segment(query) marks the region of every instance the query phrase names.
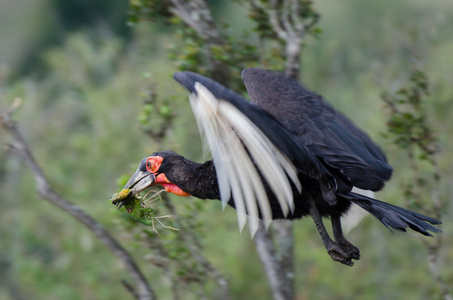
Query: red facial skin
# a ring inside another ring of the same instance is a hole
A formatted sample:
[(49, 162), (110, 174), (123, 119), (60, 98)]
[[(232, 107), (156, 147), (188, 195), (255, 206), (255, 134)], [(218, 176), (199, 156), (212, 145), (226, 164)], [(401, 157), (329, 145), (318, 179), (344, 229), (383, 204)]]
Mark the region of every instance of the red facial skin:
[(176, 185), (168, 180), (165, 175), (164, 173), (157, 175), (157, 174), (157, 172), (161, 165), (164, 159), (162, 157), (158, 156), (152, 156), (147, 159), (147, 171), (152, 173), (158, 176), (153, 184), (153, 185), (158, 184), (162, 185), (165, 189), (166, 191), (174, 194), (180, 196), (189, 196), (191, 195), (187, 193), (182, 190)]

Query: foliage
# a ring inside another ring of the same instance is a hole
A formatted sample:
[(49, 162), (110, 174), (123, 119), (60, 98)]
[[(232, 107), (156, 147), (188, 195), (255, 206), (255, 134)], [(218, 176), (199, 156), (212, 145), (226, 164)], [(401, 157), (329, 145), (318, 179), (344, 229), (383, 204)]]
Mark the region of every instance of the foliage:
[[(203, 209), (203, 204), (187, 202), (182, 213), (177, 212), (169, 196), (156, 188), (139, 197), (137, 195), (123, 205), (128, 214), (121, 213), (122, 218), (129, 221), (128, 226), (119, 228), (131, 237), (137, 244), (146, 246), (152, 252), (147, 257), (150, 264), (162, 269), (164, 276), (169, 280), (173, 296), (177, 297), (182, 292), (186, 293), (192, 291), (196, 294), (204, 297), (207, 283), (211, 278), (215, 278), (216, 274), (212, 274), (214, 269), (211, 265), (200, 253), (202, 249), (200, 240), (203, 236), (203, 226), (198, 220), (198, 216)], [(175, 116), (168, 100), (158, 98), (152, 84), (144, 91), (144, 106), (139, 118), (143, 130), (157, 145), (163, 145), (168, 136), (170, 130), (173, 126)], [(120, 193), (114, 194), (111, 201), (128, 198), (130, 190), (123, 189)], [(118, 182), (120, 187), (125, 185), (128, 177), (124, 174)], [(152, 231), (147, 227), (137, 226), (131, 219), (151, 227)], [(157, 231), (156, 224), (167, 230)], [(165, 226), (161, 221), (164, 217), (167, 221)], [(148, 74), (144, 74), (145, 78), (149, 78)]]
[[(409, 86), (401, 88), (393, 95), (386, 93), (383, 94), (383, 99), (390, 110), (390, 118), (388, 121), (389, 132), (398, 146), (403, 149), (416, 147), (420, 150), (419, 159), (423, 160), (427, 160), (434, 164), (433, 157), (438, 151), (437, 140), (432, 129), (427, 122), (427, 116), (428, 112), (425, 104), (423, 100), (429, 95), (428, 85), (428, 81), (424, 72), (419, 69), (414, 69), (411, 73)], [(409, 151), (413, 153), (415, 149)]]
[[(388, 137), (393, 139), (395, 143), (400, 149), (408, 154), (412, 174), (400, 182), (405, 199), (414, 210), (424, 210), (426, 214), (433, 215), (438, 219), (442, 218), (446, 201), (439, 198), (439, 182), (441, 178), (437, 164), (437, 156), (439, 152), (438, 140), (428, 119), (427, 98), (429, 94), (429, 85), (427, 75), (420, 68), (414, 68), (409, 77), (409, 82), (406, 87), (402, 87), (393, 95), (385, 92), (382, 97), (390, 112), (387, 124), (388, 130)], [(448, 300), (452, 298), (449, 285), (445, 281), (439, 271), (441, 256), (442, 236), (432, 241), (423, 240), (428, 250), (428, 259), (431, 272), (439, 287), (440, 293), (444, 299)], [(431, 205), (427, 202), (431, 198)]]
[[(237, 1), (246, 7), (249, 11), (248, 17), (255, 22), (255, 27), (248, 29), (242, 29), (238, 35), (236, 28), (232, 28), (231, 23), (221, 22), (217, 26), (219, 37), (210, 43), (209, 38), (198, 32), (192, 27), (187, 25), (172, 9), (172, 1), (159, 1), (135, 0), (131, 2), (130, 17), (130, 23), (135, 24), (140, 20), (165, 22), (164, 24), (174, 27), (175, 37), (180, 41), (169, 48), (169, 56), (179, 70), (194, 71), (217, 79), (222, 83), (237, 91), (245, 91), (239, 74), (244, 68), (258, 66), (283, 70), (285, 58), (284, 46), (286, 42), (278, 37), (272, 29), (267, 12), (269, 5), (264, 1), (247, 3), (247, 1)], [(314, 28), (320, 16), (313, 7), (312, 1), (301, 1), (300, 12), (293, 12), (292, 17), (302, 15), (308, 33), (316, 36), (321, 32), (319, 28)], [(217, 74), (216, 64), (220, 65), (229, 76), (218, 79)], [(280, 12), (283, 4), (279, 3), (275, 9)]]
[[(401, 149), (407, 152), (410, 163), (410, 167), (414, 172), (412, 178), (407, 178), (403, 186), (404, 195), (414, 209), (419, 210), (423, 208), (424, 198), (429, 195), (430, 191), (437, 189), (438, 181), (440, 175), (436, 169), (436, 155), (439, 151), (438, 140), (428, 120), (428, 110), (426, 106), (426, 100), (429, 93), (429, 86), (427, 76), (422, 70), (416, 68), (412, 70), (407, 87), (402, 87), (393, 95), (387, 92), (382, 95), (382, 97), (389, 110), (389, 118), (387, 123), (388, 129), (387, 137), (391, 139)], [(425, 160), (429, 165), (421, 165)], [(430, 167), (430, 172), (425, 168)], [(439, 217), (439, 212), (435, 214)]]
[[(20, 68), (4, 59), (0, 65), (0, 111), (15, 97), (23, 97), (24, 104), (16, 119), (56, 189), (94, 216), (126, 245), (143, 266), (147, 276), (160, 298), (170, 298), (171, 281), (186, 284), (180, 293), (180, 299), (201, 298), (195, 278), (201, 278), (206, 299), (219, 299), (219, 287), (212, 279), (212, 274), (194, 263), (194, 256), (181, 240), (192, 236), (157, 227), (160, 235), (115, 210), (107, 198), (119, 188), (114, 184), (117, 174), (133, 172), (143, 155), (163, 148), (155, 141), (150, 141), (139, 128), (162, 120), (159, 107), (168, 105), (173, 117), (165, 145), (189, 154), (193, 160), (202, 160), (197, 129), (190, 114), (185, 92), (175, 87), (170, 76), (178, 67), (168, 56), (168, 48), (183, 49), (184, 41), (178, 41), (165, 25), (136, 24), (132, 29), (133, 36), (127, 42), (113, 31), (90, 30), (58, 35), (63, 42), (34, 52), (32, 58), (45, 67), (12, 77)], [(430, 79), (429, 101), (422, 104), (430, 128), (436, 128), (437, 145), (436, 161), (443, 180), (439, 182), (439, 196), (445, 197), (453, 192), (453, 187), (448, 183), (452, 175), (451, 139), (453, 106), (451, 36), (453, 8), (450, 1), (350, 1), (315, 1), (316, 10), (322, 15), (322, 36), (305, 47), (301, 72), (306, 86), (318, 92), (362, 127), (385, 149), (395, 170), (393, 179), (378, 198), (397, 204), (402, 198), (397, 178), (412, 178), (407, 155), (389, 145), (379, 134), (386, 119), (378, 96), (382, 90), (408, 85), (400, 80), (412, 64), (412, 51), (419, 53)], [(37, 199), (30, 177), (20, 161), (10, 151), (0, 148), (0, 185), (2, 210), (0, 214), (0, 299), (126, 299), (130, 296), (118, 282), (124, 278), (124, 270), (113, 256), (88, 232), (65, 215)], [(349, 238), (362, 249), (363, 257), (352, 270), (333, 264), (323, 251), (314, 226), (305, 220), (295, 223), (297, 264), (295, 275), (298, 299), (426, 299), (439, 291), (425, 265), (426, 252), (417, 238), (397, 233), (390, 234), (370, 217), (351, 233)], [(229, 278), (232, 299), (271, 298), (259, 259), (247, 234), (238, 234), (235, 215), (231, 210), (221, 211), (220, 204), (193, 199), (179, 199), (171, 202), (177, 213), (200, 231), (201, 251), (211, 264)], [(212, 1), (219, 24), (226, 20), (232, 25), (224, 29), (240, 41), (275, 51), (268, 65), (283, 69), (280, 44), (267, 42), (261, 45), (253, 30), (256, 25), (245, 22), (248, 12), (230, 1)], [(444, 231), (442, 265), (449, 266), (453, 258), (451, 233), (452, 205), (443, 206)], [(12, 28), (19, 30), (20, 25), (36, 30), (33, 36), (38, 39), (43, 10), (24, 11), (19, 24), (11, 22)], [(0, 41), (0, 49), (6, 49), (5, 44), (19, 42), (13, 49), (19, 55), (29, 47), (21, 33)], [(151, 109), (143, 105), (152, 90), (158, 95)], [(441, 275), (448, 282), (452, 282), (452, 268), (441, 268)], [(156, 215), (170, 214), (164, 198)], [(0, 144), (9, 143), (8, 138), (0, 130)], [(429, 161), (424, 160), (421, 170), (430, 172)], [(162, 242), (162, 247), (150, 246), (150, 239)], [(50, 35), (60, 28), (53, 26), (43, 32)], [(45, 15), (50, 19), (58, 16), (48, 10)], [(183, 228), (170, 220), (166, 225)], [(169, 267), (171, 276), (164, 276)], [(191, 214), (203, 207), (198, 215)], [(145, 114), (137, 120), (143, 108)], [(149, 123), (139, 123), (148, 117)], [(422, 152), (415, 150), (416, 158)]]
[(129, 24), (133, 25), (137, 23), (139, 20), (145, 16), (147, 21), (155, 21), (155, 20), (168, 22), (167, 25), (172, 23), (173, 13), (169, 10), (171, 2), (170, 0), (147, 1), (139, 0), (130, 0), (129, 7), (130, 8), (128, 16), (129, 16)]
[[(267, 4), (263, 2), (253, 2), (248, 9), (253, 12), (259, 9), (268, 14), (267, 19), (269, 26), (276, 34), (270, 36), (263, 32), (259, 32), (256, 27), (254, 31), (260, 43), (254, 44), (243, 38), (239, 40), (230, 32), (225, 31), (231, 26), (226, 22), (222, 27), (215, 23), (211, 8), (202, 0), (196, 0), (188, 2), (181, 1), (159, 2), (157, 6), (154, 1), (133, 1), (131, 5), (135, 14), (134, 20), (138, 20), (140, 13), (155, 19), (157, 14), (162, 13), (162, 17), (166, 18), (179, 25), (178, 30), (179, 38), (185, 42), (172, 51), (173, 59), (177, 61), (180, 70), (187, 70), (204, 73), (221, 83), (236, 90), (245, 90), (239, 74), (251, 62), (265, 65), (264, 58), (271, 57), (274, 53), (285, 63), (285, 75), (298, 78), (301, 46), (304, 35), (318, 22), (319, 14), (315, 13), (311, 5), (311, 1), (293, 1), (290, 8), (288, 2)], [(255, 238), (258, 252), (262, 261), (272, 261), (272, 264), (264, 264), (274, 298), (294, 298), (293, 280), (282, 279), (293, 273), (293, 237), (292, 223), (281, 223), (275, 225), (275, 243), (279, 245), (276, 252), (272, 235), (265, 232), (264, 226)], [(263, 44), (266, 37), (279, 46), (280, 52), (266, 50), (258, 47)], [(160, 132), (162, 138), (166, 132), (166, 126)], [(244, 31), (244, 35), (250, 36), (250, 31)], [(145, 11), (138, 8), (145, 7)], [(276, 68), (272, 64), (269, 68)], [(174, 16), (166, 13), (171, 12)], [(265, 21), (260, 19), (261, 24)]]
[(295, 21), (296, 16), (301, 16), (300, 20), (307, 28), (307, 33), (317, 37), (322, 31), (319, 27), (314, 27), (319, 21), (321, 16), (314, 6), (312, 1), (298, 1), (301, 6), (294, 7), (294, 2), (290, 3), (286, 1), (272, 1), (258, 0), (254, 1), (234, 0), (246, 6), (249, 5), (249, 16), (255, 23), (254, 31), (262, 38), (273, 40), (278, 40), (278, 36), (270, 23), (270, 19), (269, 15), (272, 7), (280, 14), (284, 10), (285, 6), (292, 5), (292, 15), (286, 17), (289, 19), (294, 19), (291, 21)]
[[(142, 88), (143, 103), (144, 103), (142, 111), (138, 118), (141, 124), (142, 130), (155, 142), (161, 146), (167, 134), (169, 129), (173, 126), (173, 122), (175, 117), (174, 110), (170, 104), (172, 99), (168, 98), (159, 98), (156, 94), (155, 88), (152, 82), (147, 85), (148, 86)], [(148, 80), (150, 79), (150, 73), (144, 73), (143, 77)]]

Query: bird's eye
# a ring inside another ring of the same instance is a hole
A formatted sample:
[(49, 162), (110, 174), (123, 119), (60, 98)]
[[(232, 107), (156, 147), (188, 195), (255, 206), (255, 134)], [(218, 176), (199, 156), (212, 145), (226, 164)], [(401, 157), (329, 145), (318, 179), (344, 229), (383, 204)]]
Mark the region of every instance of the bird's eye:
[(146, 162), (146, 167), (147, 171), (153, 173), (153, 174), (157, 173), (158, 170), (163, 160), (163, 158), (159, 156), (152, 156), (148, 158)]

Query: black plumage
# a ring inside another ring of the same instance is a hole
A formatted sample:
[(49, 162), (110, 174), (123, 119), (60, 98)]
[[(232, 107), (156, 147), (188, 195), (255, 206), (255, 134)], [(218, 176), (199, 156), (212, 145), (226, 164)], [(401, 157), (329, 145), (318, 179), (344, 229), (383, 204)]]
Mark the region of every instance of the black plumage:
[(381, 189), (386, 181), (390, 178), (393, 169), (387, 163), (386, 158), (381, 149), (373, 143), (367, 135), (355, 126), (343, 115), (335, 110), (320, 96), (305, 89), (296, 81), (276, 72), (259, 69), (247, 69), (241, 74), (252, 102), (273, 116), (290, 132), (295, 136), (298, 142), (308, 147), (311, 152), (329, 166), (342, 173), (358, 188), (375, 191)]
[[(152, 173), (155, 178), (145, 186), (162, 184), (172, 192), (174, 187), (201, 199), (220, 199), (240, 211), (266, 219), (296, 219), (309, 215), (313, 218), (326, 248), (333, 259), (352, 266), (352, 260), (361, 258), (358, 249), (347, 241), (342, 234), (340, 218), (354, 203), (371, 213), (387, 227), (402, 231), (408, 227), (424, 235), (441, 231), (430, 224), (441, 224), (438, 220), (374, 199), (352, 192), (353, 187), (375, 191), (381, 189), (391, 176), (392, 170), (383, 152), (368, 136), (343, 115), (333, 109), (322, 97), (307, 90), (296, 81), (278, 72), (253, 68), (244, 70), (242, 76), (251, 102), (216, 82), (199, 74), (188, 72), (175, 73), (174, 78), (192, 93), (191, 100), (195, 114), (208, 139), (214, 159), (201, 164), (190, 161), (170, 151), (157, 152), (143, 161), (125, 188), (132, 188), (141, 177), (136, 174)], [(335, 242), (330, 238), (322, 222), (322, 216), (331, 218)], [(133, 192), (138, 193), (145, 185), (141, 185)], [(263, 158), (272, 167), (268, 170)], [(253, 224), (249, 230), (256, 230)], [(260, 151), (266, 152), (261, 158)]]

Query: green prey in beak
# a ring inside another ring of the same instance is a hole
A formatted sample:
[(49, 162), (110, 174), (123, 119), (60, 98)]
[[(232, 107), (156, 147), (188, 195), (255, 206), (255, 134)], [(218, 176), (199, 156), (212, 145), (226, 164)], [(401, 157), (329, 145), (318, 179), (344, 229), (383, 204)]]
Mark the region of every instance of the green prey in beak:
[(154, 184), (156, 179), (153, 173), (149, 172), (146, 167), (146, 158), (142, 160), (134, 174), (133, 174), (124, 187), (122, 191), (113, 195), (110, 199), (114, 205), (116, 205), (119, 209), (123, 206), (136, 199), (136, 195), (142, 191), (150, 187)]
[(156, 177), (148, 166), (146, 165), (149, 164), (148, 158), (142, 159), (142, 161), (136, 171), (131, 177), (123, 189), (118, 193), (114, 194), (111, 198), (112, 203), (118, 207), (118, 209), (124, 206), (130, 217), (134, 220), (142, 223), (146, 225), (151, 226), (154, 232), (158, 233), (155, 227), (156, 220), (162, 227), (174, 230), (179, 230), (177, 229), (163, 224), (159, 219), (172, 217), (171, 215), (157, 216), (153, 215), (155, 211), (152, 204), (146, 204), (146, 201), (149, 201), (148, 194), (143, 197), (139, 197), (138, 194), (156, 183)]

